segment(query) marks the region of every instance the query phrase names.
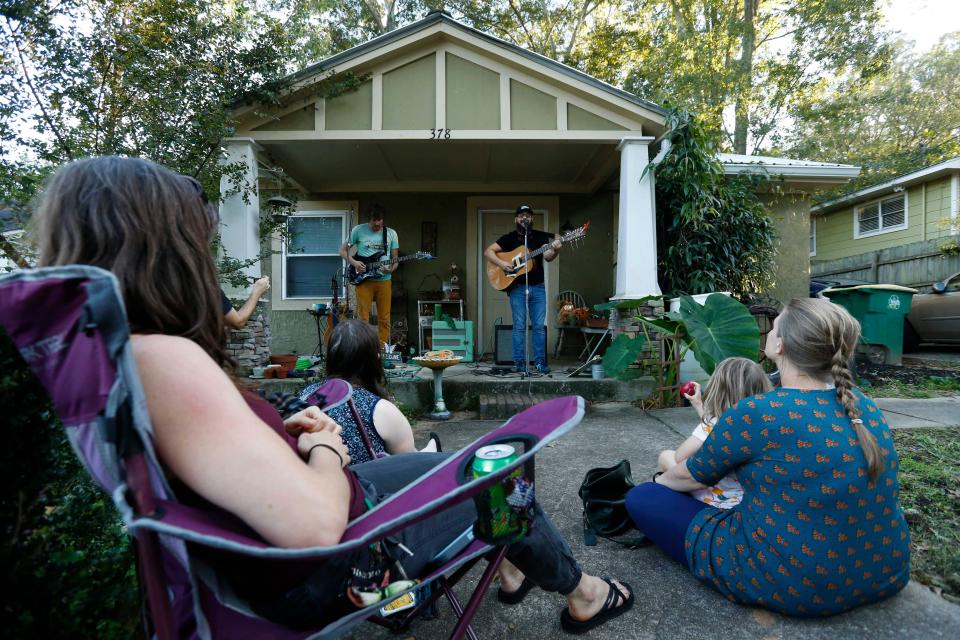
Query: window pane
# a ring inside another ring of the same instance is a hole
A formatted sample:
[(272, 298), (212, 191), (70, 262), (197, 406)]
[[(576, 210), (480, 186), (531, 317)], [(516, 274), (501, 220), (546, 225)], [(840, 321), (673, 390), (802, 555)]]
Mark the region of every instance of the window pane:
[(342, 218), (338, 216), (296, 216), (288, 219), (288, 229), (290, 234), (287, 251), (291, 254), (338, 254), (342, 241)]
[(859, 215), (859, 229), (860, 233), (875, 231), (879, 229), (879, 205), (875, 203), (860, 210)]
[(814, 220), (810, 225), (809, 247), (809, 251), (811, 255), (815, 252), (816, 232), (816, 224)]
[(326, 298), (332, 295), (331, 281), (342, 266), (342, 261), (340, 257), (316, 257), (288, 256), (286, 260), (286, 294), (288, 298), (297, 297)]
[(905, 219), (904, 214), (904, 205), (905, 201), (903, 197), (888, 199), (882, 203), (882, 227), (886, 228), (903, 224)]

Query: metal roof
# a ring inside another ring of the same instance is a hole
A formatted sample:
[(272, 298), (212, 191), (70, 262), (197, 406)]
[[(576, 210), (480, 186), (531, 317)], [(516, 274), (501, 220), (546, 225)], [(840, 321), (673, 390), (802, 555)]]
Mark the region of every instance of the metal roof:
[(794, 178), (819, 178), (850, 179), (859, 175), (861, 167), (845, 164), (818, 162), (781, 157), (757, 156), (738, 154), (720, 153), (717, 157), (723, 165), (726, 174), (738, 174), (761, 168), (773, 175)]

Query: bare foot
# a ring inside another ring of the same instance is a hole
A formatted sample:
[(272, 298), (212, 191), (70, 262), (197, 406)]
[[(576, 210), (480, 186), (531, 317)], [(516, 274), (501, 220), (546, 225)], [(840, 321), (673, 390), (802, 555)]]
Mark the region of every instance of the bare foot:
[[(584, 622), (594, 617), (604, 605), (609, 591), (609, 585), (601, 578), (583, 574), (580, 582), (575, 590), (567, 596), (570, 615), (577, 621)], [(618, 606), (622, 606), (629, 595), (627, 589), (617, 580), (613, 580), (623, 599), (619, 601)]]
[(521, 586), (525, 576), (519, 569), (507, 560), (505, 558), (499, 566), (498, 571), (502, 590), (507, 593), (512, 593), (517, 591)]

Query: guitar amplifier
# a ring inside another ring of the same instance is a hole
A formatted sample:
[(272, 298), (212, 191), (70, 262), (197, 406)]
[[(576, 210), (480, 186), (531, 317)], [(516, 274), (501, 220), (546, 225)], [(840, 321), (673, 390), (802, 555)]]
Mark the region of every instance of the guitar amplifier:
[[(498, 324), (494, 326), (495, 332), (495, 353), (494, 357), (496, 365), (514, 365), (512, 343), (512, 337), (513, 325)], [(533, 355), (534, 353), (532, 328), (528, 327), (527, 336), (529, 342), (530, 354), (531, 359), (529, 365), (534, 365)], [(544, 353), (546, 359), (547, 349), (547, 338), (545, 332), (543, 340)]]
[(451, 328), (450, 323), (446, 321), (432, 321), (432, 350), (450, 349), (455, 355), (463, 358), (463, 362), (474, 362), (474, 338), (472, 321), (453, 321), (455, 327)]

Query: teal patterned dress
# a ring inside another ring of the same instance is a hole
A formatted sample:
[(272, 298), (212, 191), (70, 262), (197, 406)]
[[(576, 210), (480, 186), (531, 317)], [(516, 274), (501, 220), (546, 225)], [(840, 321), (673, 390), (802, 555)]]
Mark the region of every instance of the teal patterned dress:
[(830, 615), (894, 595), (909, 581), (909, 532), (899, 504), (898, 459), (889, 428), (875, 403), (855, 389), (864, 424), (876, 437), (886, 456), (884, 469), (876, 481), (870, 480), (854, 428), (833, 390), (811, 391), (779, 389), (743, 400), (724, 413), (698, 453), (687, 461), (689, 471), (700, 484), (711, 485), (734, 470), (745, 491), (742, 502), (731, 510), (705, 509), (690, 522), (685, 542), (688, 563), (693, 574), (735, 602), (757, 605), (794, 616)]

